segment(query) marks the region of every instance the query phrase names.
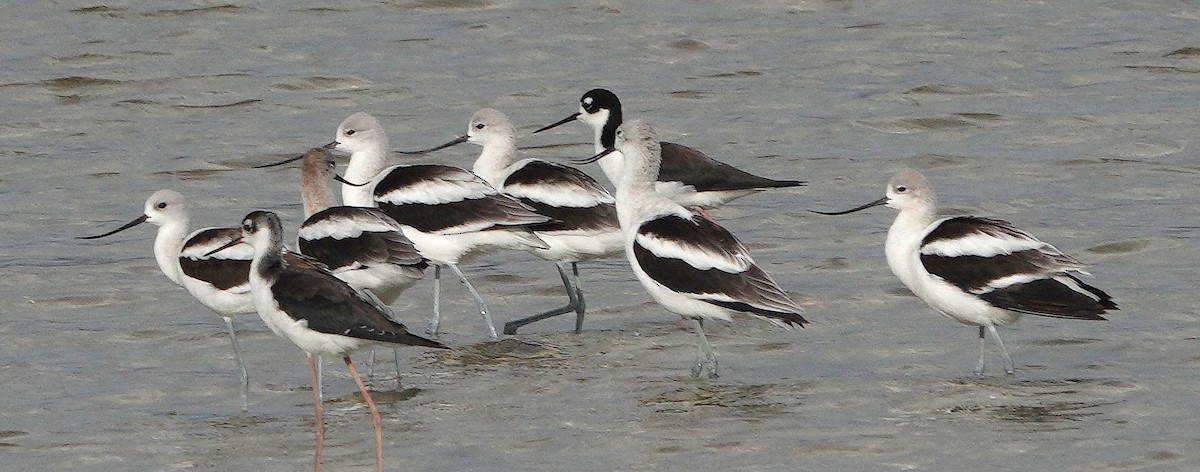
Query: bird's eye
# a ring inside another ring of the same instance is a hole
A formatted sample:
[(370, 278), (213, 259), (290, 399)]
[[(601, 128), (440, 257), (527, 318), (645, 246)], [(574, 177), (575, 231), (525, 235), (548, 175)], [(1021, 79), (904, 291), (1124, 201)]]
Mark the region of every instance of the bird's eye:
[(167, 203), (165, 202), (159, 202), (158, 204), (157, 202), (156, 208), (160, 209), (164, 209), (167, 207)]
[(474, 125), (474, 127), (475, 129), (480, 130), (484, 128), (486, 126), (482, 123), (478, 123)]
[(905, 186), (897, 186), (895, 190), (899, 193), (904, 193), (909, 189)]
[(356, 131), (353, 129), (349, 129), (347, 130), (346, 130), (345, 134), (348, 136), (354, 135)]
[(245, 231), (249, 232), (253, 230), (253, 225), (251, 221), (250, 220), (246, 220), (243, 222), (242, 229)]

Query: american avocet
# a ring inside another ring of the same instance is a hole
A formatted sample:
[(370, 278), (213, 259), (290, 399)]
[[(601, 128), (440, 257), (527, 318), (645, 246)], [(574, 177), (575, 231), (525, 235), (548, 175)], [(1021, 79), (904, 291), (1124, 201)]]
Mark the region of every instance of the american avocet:
[(445, 348), (443, 344), (408, 333), (405, 326), (390, 319), (387, 310), (323, 268), (319, 263), (313, 263), (297, 258), (289, 260), (283, 257), (283, 239), (281, 223), (273, 212), (256, 211), (247, 215), (242, 223), (241, 239), (253, 246), (254, 256), (250, 269), (250, 285), (254, 307), (265, 324), (276, 334), (292, 342), (308, 354), (316, 416), (316, 441), (314, 470), (319, 471), (324, 435), (321, 400), (317, 394), (318, 377), (313, 356), (341, 356), (370, 410), (374, 429), (377, 471), (383, 471), (381, 419), (375, 404), (349, 356), (352, 351), (374, 343), (394, 347), (400, 345)]
[[(328, 182), (332, 179), (341, 179), (334, 173), (335, 161), (331, 153), (323, 148), (312, 148), (302, 156), (301, 175), (301, 192), (306, 218), (298, 232), (298, 247), (301, 253), (314, 258), (326, 265), (330, 272), (357, 289), (367, 290), (386, 304), (392, 304), (403, 291), (424, 277), (424, 271), (428, 264), (404, 234), (404, 228), (377, 208), (333, 206), (334, 198)], [(399, 382), (399, 353), (397, 348), (396, 355), (397, 378)], [(374, 360), (373, 352), (367, 375), (372, 375)]]
[(481, 145), (483, 149), (471, 170), (500, 191), (515, 198), (554, 220), (529, 227), (550, 247), (548, 249), (530, 248), (531, 253), (556, 263), (569, 300), (568, 305), (504, 324), (504, 334), (515, 334), (518, 328), (527, 324), (574, 311), (576, 315), (575, 333), (581, 330), (586, 306), (578, 278), (578, 262), (622, 252), (622, 239), (613, 196), (588, 175), (572, 167), (530, 158), (516, 161), (516, 130), (506, 115), (494, 109), (488, 108), (477, 111), (469, 120), (467, 134), (445, 144), (423, 152), (429, 152), (465, 142)]
[[(700, 354), (692, 371), (697, 376), (706, 369), (708, 377), (717, 376), (717, 359), (703, 332), (701, 319), (731, 320), (732, 316), (750, 315), (783, 327), (807, 323), (801, 315), (803, 311), (751, 258), (748, 249), (723, 227), (657, 193), (654, 186), (660, 160), (660, 146), (651, 127), (639, 119), (622, 124), (615, 132), (614, 149), (624, 154), (624, 168), (617, 183), (616, 204), (627, 256), (637, 278), (654, 299), (670, 311), (692, 319), (699, 341)], [(603, 151), (591, 160), (603, 158)]]
[(485, 303), (457, 266), (464, 257), (488, 248), (526, 249), (535, 248), (548, 249), (547, 245), (528, 229), (529, 225), (547, 222), (550, 218), (499, 192), (471, 172), (457, 167), (438, 165), (398, 165), (385, 168), (388, 143), (386, 133), (377, 119), (366, 113), (359, 112), (348, 117), (339, 125), (335, 141), (327, 145), (352, 154), (344, 179), (365, 186), (343, 185), (343, 204), (354, 206), (375, 206), (406, 227), (405, 234), (427, 260), (435, 264), (434, 316), (427, 331), (437, 333), (440, 323), (440, 269), (443, 264), (450, 267), (473, 296), (494, 340), (497, 336)]
[(1083, 282), (1070, 272), (1086, 274), (1085, 266), (1077, 260), (1005, 221), (971, 216), (936, 219), (936, 198), (933, 188), (918, 171), (903, 168), (887, 183), (885, 198), (846, 211), (817, 213), (839, 215), (883, 205), (900, 210), (886, 237), (885, 250), (888, 266), (907, 288), (936, 311), (960, 323), (979, 327), (980, 355), (974, 371), (978, 376), (984, 373), (985, 331), (990, 333), (1002, 354), (1006, 373), (1013, 374), (1013, 362), (999, 337), (996, 326), (1014, 323), (1024, 314), (1084, 320), (1104, 320), (1103, 313), (1119, 308), (1108, 294)]
[(332, 193), (327, 182), (338, 177), (334, 174), (335, 160), (327, 149), (313, 148), (304, 154), (301, 170), (301, 190), (306, 219), (298, 231), (298, 247), (301, 253), (314, 258), (326, 265), (329, 271), (355, 288), (369, 290), (384, 302), (390, 304), (406, 289), (424, 277), (424, 270), (428, 265), (412, 243), (404, 234), (404, 227), (377, 208), (369, 207), (334, 206)]
[[(769, 179), (751, 174), (711, 158), (693, 148), (669, 142), (661, 142), (661, 167), (654, 187), (660, 194), (684, 206), (705, 209), (715, 208), (731, 201), (769, 188), (792, 187), (805, 185), (803, 181)], [(557, 122), (534, 131), (536, 133), (578, 120), (591, 126), (594, 132), (594, 145), (596, 154), (613, 148), (616, 130), (622, 123), (622, 110), (620, 101), (614, 93), (606, 89), (598, 88), (586, 92), (581, 98), (579, 111)], [(611, 152), (598, 161), (605, 175), (615, 185), (622, 169), (621, 152)]]
[(210, 254), (212, 250), (240, 237), (241, 231), (237, 228), (205, 228), (189, 233), (190, 213), (189, 205), (183, 195), (173, 190), (159, 190), (151, 195), (144, 204), (144, 215), (110, 232), (79, 239), (95, 239), (109, 236), (146, 222), (159, 226), (154, 245), (155, 258), (162, 273), (175, 283), (182, 286), (199, 301), (222, 317), (229, 333), (241, 383), (242, 411), (248, 410), (248, 375), (237, 343), (234, 319), (237, 314), (254, 312), (248, 277), (250, 262), (253, 255), (252, 248), (245, 244), (234, 245)]

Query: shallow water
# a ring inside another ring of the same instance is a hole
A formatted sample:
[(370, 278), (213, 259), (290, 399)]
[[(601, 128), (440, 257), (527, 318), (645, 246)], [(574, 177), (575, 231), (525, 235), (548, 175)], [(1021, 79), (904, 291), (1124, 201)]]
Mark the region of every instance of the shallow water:
[[(153, 228), (140, 227), (98, 242), (74, 241), (137, 217), (148, 194), (165, 187), (192, 198), (196, 226), (231, 225), (252, 208), (278, 210), (294, 229), (301, 215), (295, 168), (247, 169), (330, 141), (341, 118), (362, 109), (382, 118), (397, 149), (423, 148), (461, 134), (467, 117), (482, 106), (501, 109), (526, 133), (575, 111), (580, 94), (596, 85), (612, 89), (625, 100), (626, 116), (648, 118), (661, 134), (760, 175), (809, 180), (808, 188), (749, 196), (714, 213), (754, 250), (756, 260), (808, 309), (809, 328), (786, 332), (755, 321), (708, 326), (723, 374), (712, 383), (688, 378), (695, 337), (643, 293), (620, 258), (583, 265), (589, 312), (584, 334), (572, 335), (568, 318), (540, 323), (497, 345), (481, 345), (483, 329), (464, 290), (448, 285), (444, 340), (462, 349), (448, 354), (405, 350), (403, 390), (397, 391), (389, 361), (371, 382), (383, 412), (389, 470), (1186, 470), (1200, 467), (1196, 320), (1197, 156), (1200, 9), (1188, 2), (762, 2), (752, 5), (685, 2), (532, 2), (451, 0), (406, 2), (188, 2), (45, 3), (7, 9), (0, 56), (0, 160), (5, 231), (0, 251), (5, 308), (0, 308), (0, 470), (301, 470), (311, 466), (312, 415), (304, 357), (248, 315), (239, 321), (251, 382), (250, 414), (238, 415), (238, 388), (222, 322), (159, 274), (150, 252)], [(1091, 265), (1095, 284), (1112, 293), (1123, 308), (1104, 323), (1029, 318), (1001, 330), (1019, 371), (1005, 378), (991, 346), (988, 376), (974, 378), (975, 329), (942, 319), (906, 292), (885, 266), (881, 247), (892, 210), (823, 218), (805, 209), (844, 209), (879, 197), (886, 179), (902, 165), (920, 168), (940, 193), (943, 212), (983, 214), (1012, 221)], [(562, 302), (550, 265), (519, 253), (500, 253), (466, 267), (501, 323)], [(340, 361), (327, 364), (327, 470), (362, 470), (372, 466), (369, 422)], [(520, 140), (530, 156), (579, 157), (590, 153), (590, 132), (575, 124)], [(422, 326), (432, 298), (426, 282), (394, 306), (412, 326)], [(468, 166), (477, 149), (461, 147), (433, 156), (434, 161)]]

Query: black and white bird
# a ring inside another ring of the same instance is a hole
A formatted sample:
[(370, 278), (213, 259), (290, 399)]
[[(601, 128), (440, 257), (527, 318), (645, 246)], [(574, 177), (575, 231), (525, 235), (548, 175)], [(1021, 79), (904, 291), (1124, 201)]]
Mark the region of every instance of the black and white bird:
[(613, 196), (591, 177), (576, 168), (532, 158), (517, 160), (516, 130), (506, 115), (495, 109), (487, 108), (475, 112), (469, 121), (467, 134), (440, 146), (422, 152), (429, 152), (465, 142), (476, 144), (483, 148), (471, 171), (497, 189), (554, 220), (529, 226), (549, 248), (529, 248), (530, 252), (542, 258), (555, 262), (568, 297), (568, 305), (505, 323), (504, 334), (515, 334), (518, 328), (527, 324), (571, 312), (576, 312), (575, 332), (581, 331), (586, 306), (578, 278), (578, 262), (618, 254), (622, 251), (622, 238)]
[[(306, 218), (298, 232), (298, 248), (301, 253), (322, 263), (336, 276), (357, 289), (367, 291), (389, 305), (395, 301), (402, 292), (424, 277), (424, 271), (428, 264), (404, 234), (404, 228), (377, 208), (365, 207), (334, 206), (335, 199), (329, 184), (330, 180), (341, 179), (334, 171), (336, 163), (332, 154), (325, 148), (313, 148), (301, 156), (301, 194)], [(368, 376), (373, 374), (374, 352), (368, 367)], [(293, 158), (281, 162), (258, 167), (269, 167), (291, 162), (297, 158)], [(399, 380), (399, 353), (397, 348), (396, 355), (397, 376)]]
[(249, 379), (237, 340), (234, 319), (238, 314), (255, 312), (250, 293), (248, 273), (253, 252), (249, 245), (237, 244), (216, 252), (210, 251), (240, 237), (241, 229), (211, 227), (189, 232), (190, 218), (190, 205), (183, 195), (173, 190), (158, 190), (145, 201), (143, 215), (112, 231), (94, 236), (82, 237), (78, 239), (97, 239), (112, 235), (146, 222), (159, 226), (154, 244), (154, 255), (161, 272), (173, 282), (185, 288), (198, 301), (222, 317), (229, 333), (241, 385), (242, 411), (247, 411)]
[[(807, 321), (800, 315), (804, 310), (793, 301), (772, 278), (755, 264), (747, 249), (727, 229), (655, 192), (655, 182), (660, 160), (660, 145), (652, 128), (642, 120), (634, 120), (621, 125), (615, 132), (614, 149), (624, 155), (624, 167), (617, 182), (616, 203), (626, 254), (636, 276), (654, 300), (670, 311), (691, 319), (699, 339), (700, 354), (692, 371), (697, 376), (704, 372), (710, 377), (717, 376), (717, 359), (703, 332), (701, 319), (731, 320), (735, 316), (748, 316), (765, 320), (782, 327), (803, 326)], [(602, 158), (603, 152), (592, 158)]]
[(900, 210), (886, 237), (885, 252), (889, 267), (907, 288), (936, 311), (958, 322), (978, 327), (980, 354), (974, 371), (978, 376), (984, 373), (985, 332), (989, 332), (1001, 351), (1006, 373), (1013, 374), (1013, 362), (995, 328), (1016, 322), (1025, 314), (1083, 320), (1104, 320), (1103, 313), (1119, 308), (1107, 293), (1082, 281), (1072, 273), (1089, 275), (1081, 262), (1005, 221), (973, 216), (936, 218), (936, 197), (933, 189), (923, 175), (913, 169), (902, 169), (887, 184), (885, 197), (850, 210), (818, 213), (840, 215), (882, 205)]
[(495, 339), (497, 335), (485, 303), (457, 266), (464, 258), (492, 248), (523, 249), (533, 248), (548, 249), (548, 245), (529, 229), (529, 225), (544, 223), (551, 220), (509, 196), (503, 194), (469, 171), (457, 167), (440, 165), (398, 165), (385, 168), (389, 142), (382, 125), (371, 115), (360, 112), (347, 117), (338, 127), (336, 139), (328, 146), (352, 154), (344, 176), (347, 181), (360, 185), (342, 185), (343, 205), (379, 208), (406, 228), (405, 233), (425, 259), (435, 264), (434, 316), (427, 331), (437, 334), (440, 324), (440, 270), (443, 265), (450, 267), (472, 294), (487, 325), (489, 337)]
[(381, 419), (375, 404), (349, 356), (355, 350), (372, 345), (447, 348), (440, 343), (409, 333), (404, 325), (391, 320), (386, 308), (378, 304), (377, 299), (364, 295), (331, 273), (321, 264), (310, 259), (285, 257), (281, 223), (276, 213), (256, 211), (247, 215), (241, 223), (241, 239), (233, 241), (230, 245), (243, 241), (253, 247), (254, 255), (249, 271), (250, 287), (254, 306), (264, 324), (276, 334), (290, 341), (308, 354), (316, 416), (316, 434), (315, 469), (319, 471), (324, 434), (321, 402), (317, 394), (317, 373), (313, 356), (342, 357), (368, 406), (373, 421), (377, 470), (383, 471)]
[[(662, 164), (655, 185), (656, 190), (662, 195), (684, 206), (708, 209), (719, 207), (733, 200), (770, 188), (794, 187), (804, 185), (803, 181), (770, 179), (751, 174), (709, 157), (699, 151), (689, 147), (669, 142), (660, 142)], [(597, 88), (589, 91), (581, 97), (579, 111), (557, 122), (534, 131), (538, 133), (577, 120), (587, 124), (593, 129), (595, 153), (600, 153), (614, 147), (616, 129), (623, 123), (621, 102), (614, 93), (606, 89)], [(622, 153), (611, 152), (597, 162), (606, 176), (615, 185), (619, 179), (622, 168)]]
[(387, 304), (394, 302), (402, 292), (424, 277), (424, 270), (428, 265), (411, 241), (404, 234), (404, 227), (376, 207), (335, 206), (329, 180), (338, 178), (334, 172), (336, 163), (331, 153), (323, 148), (313, 148), (304, 154), (301, 169), (301, 190), (306, 219), (298, 231), (298, 247), (301, 253), (314, 258), (326, 265), (329, 271), (355, 288), (369, 290)]

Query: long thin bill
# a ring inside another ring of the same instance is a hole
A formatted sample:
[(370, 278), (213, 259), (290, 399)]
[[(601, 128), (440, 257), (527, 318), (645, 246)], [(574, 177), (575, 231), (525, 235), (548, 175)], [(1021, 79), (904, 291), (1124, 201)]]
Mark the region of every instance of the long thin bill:
[(81, 237), (77, 237), (76, 239), (88, 240), (101, 238), (115, 234), (138, 225), (147, 221), (149, 217), (143, 214), (143, 215), (132, 221), (112, 231), (100, 235)]
[(302, 153), (302, 155), (284, 160), (279, 162), (274, 163), (255, 166), (252, 168), (267, 168), (272, 167), (279, 166), (296, 161), (301, 159), (305, 156)]
[(236, 245), (242, 242), (244, 238), (242, 237), (238, 237), (225, 244), (209, 252), (204, 254), (204, 258), (210, 256), (223, 250)]
[(576, 160), (572, 160), (572, 163), (579, 165), (583, 165), (592, 163), (597, 161), (611, 153), (617, 150), (614, 148), (609, 148), (595, 155), (588, 158), (580, 159)]
[(440, 150), (459, 144), (467, 142), (469, 138), (468, 136), (461, 136), (447, 143), (428, 149), (417, 151), (396, 151), (400, 154), (412, 155), (419, 154), (424, 154)]
[(360, 184), (350, 182), (346, 180), (339, 174), (335, 174), (333, 179), (343, 184), (355, 187), (361, 187), (366, 186), (369, 182), (364, 183)]
[(532, 134), (534, 134), (554, 128), (572, 121), (576, 120), (581, 113), (577, 112), (555, 123), (546, 126), (534, 131)]
[(810, 210), (811, 212), (824, 215), (833, 215), (831, 216), (843, 215), (859, 211), (869, 208), (886, 204), (888, 200), (887, 196), (883, 198), (848, 210), (831, 212), (825, 212), (813, 210)]

